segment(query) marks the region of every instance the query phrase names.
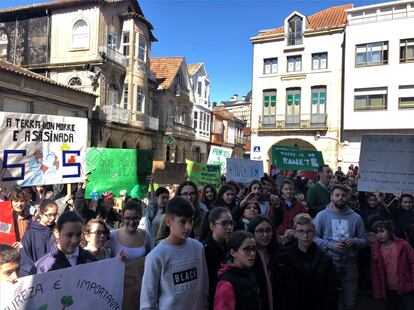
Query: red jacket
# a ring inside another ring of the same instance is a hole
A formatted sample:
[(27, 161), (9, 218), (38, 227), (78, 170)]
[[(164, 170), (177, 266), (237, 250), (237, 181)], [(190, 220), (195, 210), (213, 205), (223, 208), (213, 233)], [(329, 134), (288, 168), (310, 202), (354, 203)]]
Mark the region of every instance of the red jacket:
[[(398, 265), (397, 276), (398, 274), (397, 293), (400, 294), (410, 293), (414, 292), (414, 250), (409, 243), (404, 240), (395, 237), (395, 241), (398, 251)], [(374, 297), (377, 299), (387, 299), (386, 271), (382, 256), (380, 243), (376, 240), (371, 249), (371, 277)]]

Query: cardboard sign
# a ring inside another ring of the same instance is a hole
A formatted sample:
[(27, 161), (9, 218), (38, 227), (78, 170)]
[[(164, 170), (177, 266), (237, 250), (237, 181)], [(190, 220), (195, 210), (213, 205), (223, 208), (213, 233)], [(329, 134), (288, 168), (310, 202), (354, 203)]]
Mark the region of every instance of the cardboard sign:
[(114, 258), (100, 261), (52, 271), (36, 275), (19, 278), (17, 284), (12, 284), (5, 282), (0, 282), (0, 309), (5, 309), (22, 310), (29, 309), (40, 310), (63, 309), (103, 309), (122, 310), (123, 286), (125, 265), (120, 258)]
[(221, 147), (215, 146), (211, 146), (211, 147), (207, 164), (215, 165), (219, 165), (221, 170), (221, 174), (226, 172), (226, 159), (231, 157), (232, 153), (232, 149)]
[(95, 191), (100, 195), (104, 192), (111, 191), (118, 198), (121, 192), (126, 191), (129, 196), (133, 190), (146, 193), (150, 176), (152, 169), (152, 160), (153, 152), (145, 150), (129, 149), (101, 148), (91, 148), (87, 150), (86, 161), (86, 169), (90, 174), (85, 193), (85, 198), (91, 198), (91, 193)]
[(82, 118), (48, 115), (17, 113), (0, 112), (0, 160), (1, 166), (0, 183), (9, 190), (17, 185), (21, 187), (26, 186), (59, 184), (74, 183), (82, 181), (82, 170), (87, 144), (88, 123), (86, 118)]
[(362, 135), (359, 163), (359, 171), (360, 177), (358, 180), (358, 190), (373, 192), (377, 191), (385, 193), (414, 193), (414, 135)]
[(317, 170), (320, 166), (324, 164), (322, 153), (318, 151), (306, 151), (290, 149), (291, 150), (282, 150), (274, 148), (272, 150), (272, 164), (281, 170)]
[(127, 263), (125, 267), (124, 286), (123, 306), (123, 310), (134, 310), (139, 309), (140, 305), (140, 298), (141, 286), (144, 269), (145, 257)]
[(4, 202), (0, 202), (0, 244), (4, 244), (13, 245), (16, 241), (15, 231), (13, 217), (13, 209), (11, 203), (11, 201), (6, 201)]
[(213, 186), (217, 189), (221, 186), (221, 178), (220, 166), (216, 165), (212, 165), (201, 163), (195, 162), (188, 160), (186, 160), (187, 165), (187, 169), (188, 179), (192, 181), (197, 185), (199, 190), (203, 189), (205, 185), (209, 184)]
[(260, 180), (261, 177), (263, 177), (263, 161), (247, 160), (242, 159), (228, 158), (227, 161), (227, 169), (226, 180), (232, 180), (241, 183), (247, 184), (254, 180)]
[(184, 163), (174, 163), (166, 162), (161, 170), (160, 168), (159, 168), (154, 171), (154, 182), (160, 184), (180, 184), (187, 179), (187, 165)]

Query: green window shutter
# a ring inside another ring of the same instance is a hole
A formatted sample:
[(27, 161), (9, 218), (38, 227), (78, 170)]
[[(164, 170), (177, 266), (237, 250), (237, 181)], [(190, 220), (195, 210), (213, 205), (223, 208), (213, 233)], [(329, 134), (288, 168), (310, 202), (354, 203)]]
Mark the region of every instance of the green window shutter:
[(269, 106), (270, 102), (270, 96), (264, 96), (264, 106), (267, 107)]
[(287, 103), (290, 107), (293, 103), (293, 95), (291, 94), (292, 95), (288, 95), (288, 98)]
[(320, 99), (319, 102), (320, 100), (320, 104), (325, 104), (326, 102), (326, 94), (325, 92), (321, 92), (319, 95)]
[(312, 95), (312, 104), (314, 104), (314, 105), (318, 103), (318, 94), (317, 92), (313, 92)]
[(274, 107), (276, 106), (276, 96), (271, 96), (270, 99), (271, 106)]
[(295, 105), (299, 105), (300, 103), (300, 94), (296, 94), (295, 97)]

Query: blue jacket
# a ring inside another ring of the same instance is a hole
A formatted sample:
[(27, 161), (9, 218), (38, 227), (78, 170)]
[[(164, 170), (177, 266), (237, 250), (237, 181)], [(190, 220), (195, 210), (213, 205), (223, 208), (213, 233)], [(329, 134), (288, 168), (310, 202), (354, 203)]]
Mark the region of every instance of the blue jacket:
[(20, 276), (25, 276), (29, 275), (33, 267), (35, 262), (48, 253), (52, 245), (56, 242), (54, 237), (52, 233), (54, 227), (42, 226), (39, 222), (35, 221), (30, 224), (22, 240), (21, 259)]
[[(53, 244), (49, 252), (35, 263), (34, 267), (35, 271), (34, 273), (32, 269), (32, 274), (35, 273), (39, 274), (54, 270), (72, 267), (67, 258), (65, 254), (58, 249), (57, 244)], [(94, 262), (98, 260), (89, 252), (80, 247), (79, 248), (79, 254), (77, 258), (77, 265)]]

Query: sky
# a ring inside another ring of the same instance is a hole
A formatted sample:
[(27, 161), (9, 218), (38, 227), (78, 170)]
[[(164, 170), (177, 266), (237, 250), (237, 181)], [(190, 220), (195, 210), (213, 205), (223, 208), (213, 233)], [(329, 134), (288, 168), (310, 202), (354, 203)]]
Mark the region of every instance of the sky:
[[(225, 100), (229, 100), (234, 93), (244, 97), (252, 87), (252, 63), (253, 47), (249, 39), (257, 34), (260, 30), (277, 28), (283, 25), (284, 18), (296, 10), (306, 15), (310, 15), (330, 7), (351, 3), (356, 7), (383, 2), (379, 0), (350, 1), (326, 0), (212, 0), (140, 0), (139, 2), (145, 16), (154, 27), (153, 33), (158, 40), (151, 45), (151, 57), (161, 57), (184, 56), (187, 64), (204, 62), (211, 84), (211, 101), (219, 102)], [(49, 1), (33, 0), (0, 0), (0, 8), (17, 6)]]

